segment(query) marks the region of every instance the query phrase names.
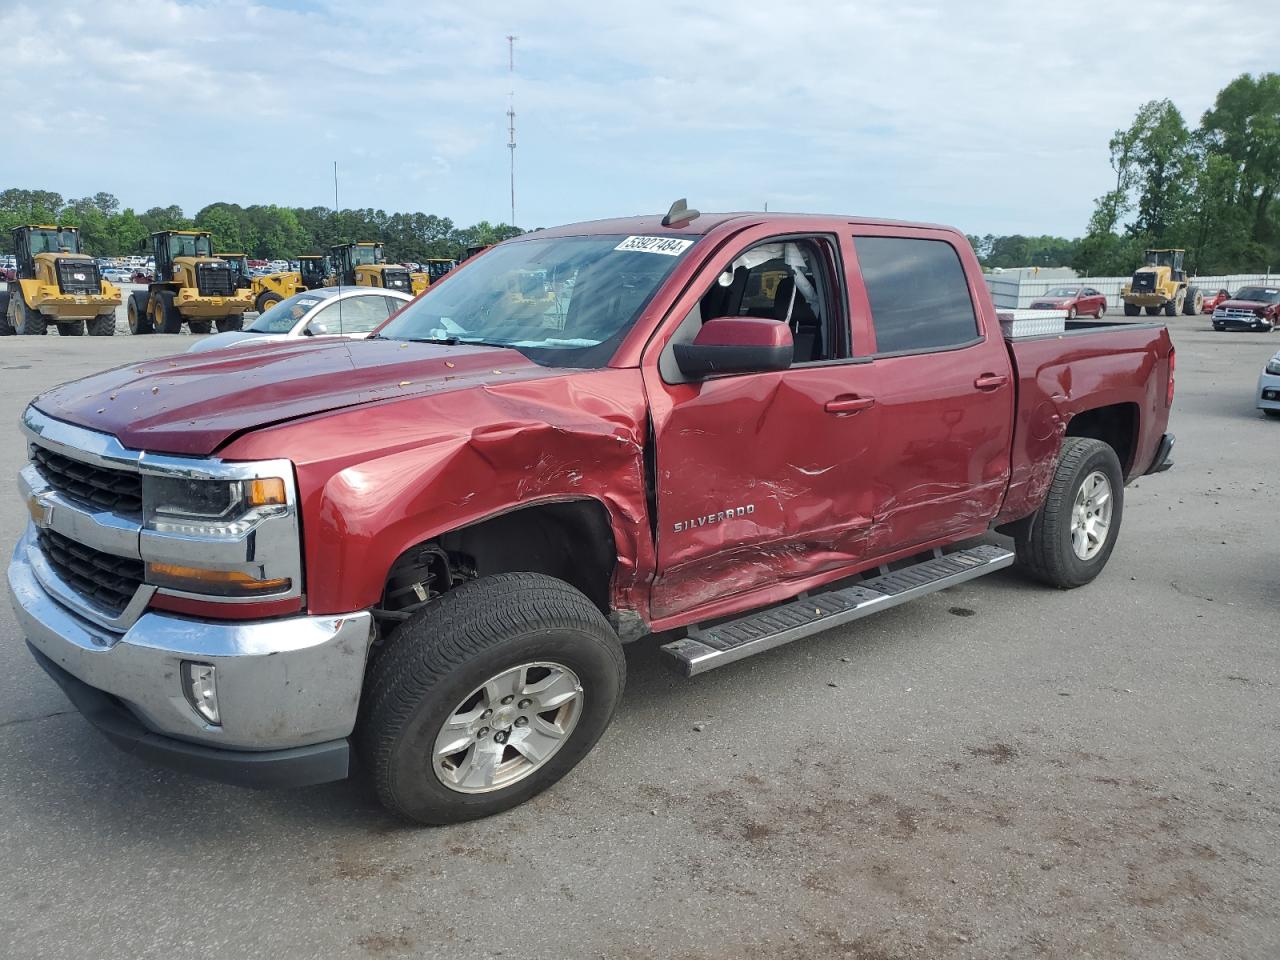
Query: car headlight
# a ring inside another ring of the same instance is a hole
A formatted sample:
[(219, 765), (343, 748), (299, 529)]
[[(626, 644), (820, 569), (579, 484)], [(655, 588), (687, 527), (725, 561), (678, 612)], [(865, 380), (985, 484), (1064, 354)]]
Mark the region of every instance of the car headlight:
[(1270, 359), (1265, 369), (1267, 374), (1276, 375), (1280, 375), (1280, 357)]
[(239, 538), (268, 516), (282, 513), (287, 509), (286, 486), (283, 479), (217, 480), (146, 476), (143, 485), (144, 521), (147, 527), (157, 532), (198, 537)]

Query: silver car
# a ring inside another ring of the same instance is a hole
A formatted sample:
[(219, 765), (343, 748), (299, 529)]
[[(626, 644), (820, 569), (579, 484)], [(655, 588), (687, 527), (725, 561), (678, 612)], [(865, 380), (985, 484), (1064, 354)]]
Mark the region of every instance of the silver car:
[(1258, 381), (1256, 406), (1268, 416), (1274, 418), (1280, 418), (1280, 350), (1269, 361), (1260, 375)]
[(413, 297), (399, 291), (379, 288), (346, 286), (321, 288), (302, 292), (274, 304), (242, 331), (220, 333), (200, 339), (191, 346), (188, 352), (200, 352), (277, 340), (293, 339), (314, 336), (343, 336), (357, 339), (366, 337)]

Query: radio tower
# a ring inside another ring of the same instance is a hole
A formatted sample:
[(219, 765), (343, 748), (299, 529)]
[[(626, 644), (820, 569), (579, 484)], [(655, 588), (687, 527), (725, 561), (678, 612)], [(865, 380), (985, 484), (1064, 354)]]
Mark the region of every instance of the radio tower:
[(515, 183), (514, 164), (516, 144), (515, 128), (514, 93), (514, 43), (518, 37), (514, 35), (507, 35), (509, 50), (509, 77), (513, 88), (509, 94), (509, 108), (507, 112), (509, 127), (509, 135), (508, 146), (510, 153), (510, 226), (515, 227)]

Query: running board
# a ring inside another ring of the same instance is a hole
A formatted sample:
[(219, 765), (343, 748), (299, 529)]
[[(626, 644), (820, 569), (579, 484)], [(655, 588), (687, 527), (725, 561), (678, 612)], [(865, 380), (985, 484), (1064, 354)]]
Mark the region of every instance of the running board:
[(1013, 552), (990, 545), (980, 545), (933, 558), (853, 585), (827, 592), (810, 595), (708, 628), (691, 627), (686, 637), (661, 646), (661, 650), (676, 660), (685, 676), (690, 677), (932, 593), (1010, 566), (1016, 557)]

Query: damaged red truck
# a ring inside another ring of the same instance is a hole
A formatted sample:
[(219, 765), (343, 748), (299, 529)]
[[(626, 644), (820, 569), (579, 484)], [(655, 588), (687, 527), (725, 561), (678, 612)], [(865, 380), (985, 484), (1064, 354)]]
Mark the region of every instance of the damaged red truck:
[(33, 517), (7, 571), (15, 608), (33, 654), (92, 723), (128, 752), (216, 779), (259, 786), (316, 783), (348, 776), (358, 756), (388, 808), (425, 824), (471, 819), (511, 807), (559, 780), (591, 749), (612, 718), (624, 683), (623, 642), (667, 630), (670, 661), (689, 676), (1012, 564), (1060, 589), (1086, 584), (1105, 566), (1119, 531), (1125, 483), (1170, 466), (1174, 352), (1163, 325), (1072, 321), (1059, 332), (1028, 337), (1002, 327), (968, 242), (954, 229), (861, 219), (775, 214), (700, 215), (677, 205), (669, 214), (541, 230), (488, 250), (411, 303), (366, 342), (323, 338), (147, 361), (60, 386), (35, 399), (22, 418), (31, 458), (19, 481)]

